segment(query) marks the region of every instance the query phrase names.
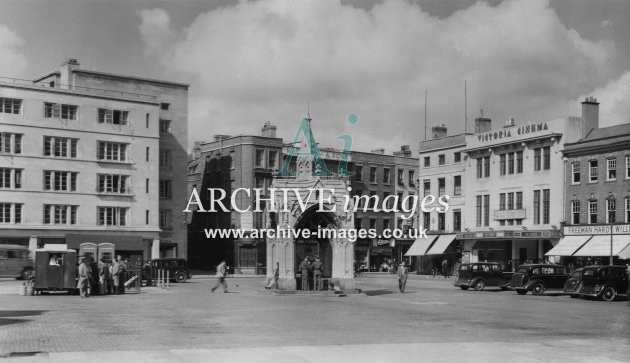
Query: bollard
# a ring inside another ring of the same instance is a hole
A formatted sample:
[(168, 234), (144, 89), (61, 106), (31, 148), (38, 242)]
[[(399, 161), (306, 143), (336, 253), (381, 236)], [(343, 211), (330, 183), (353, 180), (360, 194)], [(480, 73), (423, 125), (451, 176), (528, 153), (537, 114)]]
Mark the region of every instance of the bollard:
[(27, 287), (26, 283), (23, 283), (20, 287), (19, 291), (19, 295), (22, 296), (26, 296), (27, 292)]
[(166, 273), (166, 287), (169, 288), (170, 288), (170, 270), (167, 270)]
[(158, 270), (158, 286), (159, 288), (163, 288), (163, 287), (162, 283), (163, 285), (162, 276), (163, 270), (162, 269)]

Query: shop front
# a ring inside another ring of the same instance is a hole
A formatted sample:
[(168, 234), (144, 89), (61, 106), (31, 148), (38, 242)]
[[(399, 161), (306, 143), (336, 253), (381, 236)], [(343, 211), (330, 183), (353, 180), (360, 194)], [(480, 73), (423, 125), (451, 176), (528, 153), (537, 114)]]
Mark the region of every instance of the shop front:
[(396, 245), (394, 239), (384, 239), (376, 238), (372, 240), (372, 244), (370, 250), (370, 271), (379, 272), (386, 272), (395, 267), (400, 260), (396, 261), (396, 254), (395, 249)]
[(564, 236), (554, 248), (545, 254), (551, 258), (566, 265), (572, 264), (573, 266), (578, 267), (594, 264), (612, 264), (626, 263), (630, 258), (630, 224), (616, 224), (614, 225), (587, 225), (565, 226), (563, 229)]

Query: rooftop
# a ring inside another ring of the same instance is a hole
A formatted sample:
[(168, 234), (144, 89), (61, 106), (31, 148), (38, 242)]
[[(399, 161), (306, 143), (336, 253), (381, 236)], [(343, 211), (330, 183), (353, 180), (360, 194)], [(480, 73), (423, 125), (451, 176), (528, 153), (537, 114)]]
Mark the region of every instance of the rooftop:
[(564, 153), (594, 154), (605, 150), (622, 149), (627, 150), (630, 146), (630, 123), (625, 123), (625, 124), (610, 126), (591, 130), (585, 137), (573, 143), (569, 143), (565, 144)]

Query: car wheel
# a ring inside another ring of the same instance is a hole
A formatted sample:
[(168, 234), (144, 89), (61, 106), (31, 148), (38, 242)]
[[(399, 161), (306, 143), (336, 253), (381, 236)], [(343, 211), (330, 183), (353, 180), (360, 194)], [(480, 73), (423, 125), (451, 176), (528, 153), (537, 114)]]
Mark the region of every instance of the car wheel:
[(499, 288), (503, 291), (507, 291), (508, 289), (508, 287), (506, 286), (502, 286)]
[(516, 290), (516, 292), (520, 295), (525, 295), (527, 292), (527, 290)]
[(463, 290), (467, 290), (470, 288), (467, 286), (461, 286), (459, 287)]
[(476, 291), (480, 291), (484, 289), (485, 285), (485, 283), (484, 281), (480, 279), (475, 283), (474, 288)]
[(614, 301), (617, 295), (617, 293), (614, 287), (608, 286), (610, 287), (607, 287), (603, 290), (601, 295), (602, 299), (609, 302)]
[(26, 280), (27, 280), (33, 276), (34, 276), (34, 269), (30, 267), (28, 267), (23, 270), (21, 275), (21, 279)]
[(177, 283), (181, 283), (186, 282), (186, 274), (184, 272), (180, 272), (175, 275), (175, 280)]
[(532, 294), (537, 296), (542, 295), (545, 290), (545, 288), (543, 284), (539, 282), (540, 283), (536, 283), (532, 288)]
[(581, 296), (577, 294), (571, 294), (570, 297), (573, 298), (578, 298)]

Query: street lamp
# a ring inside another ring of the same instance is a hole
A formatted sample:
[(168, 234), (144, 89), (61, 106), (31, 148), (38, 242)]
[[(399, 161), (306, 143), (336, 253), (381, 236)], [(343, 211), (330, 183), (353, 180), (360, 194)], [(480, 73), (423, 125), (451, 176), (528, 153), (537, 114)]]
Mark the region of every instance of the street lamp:
[(613, 205), (612, 203), (615, 203), (614, 196), (611, 191), (609, 192), (607, 209), (609, 224), (610, 222), (610, 258), (609, 265), (613, 265), (613, 225), (615, 221), (615, 209), (617, 208), (612, 209)]

